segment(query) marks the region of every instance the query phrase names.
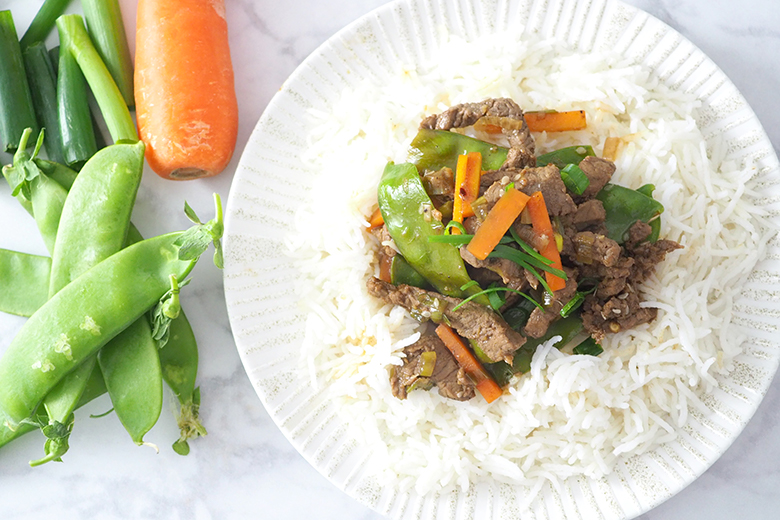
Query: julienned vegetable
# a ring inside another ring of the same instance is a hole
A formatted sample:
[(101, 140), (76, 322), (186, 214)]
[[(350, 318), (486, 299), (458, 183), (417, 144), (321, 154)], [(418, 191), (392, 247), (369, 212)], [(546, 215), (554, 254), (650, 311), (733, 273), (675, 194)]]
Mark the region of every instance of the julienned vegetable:
[(502, 196), (493, 207), (467, 247), (470, 252), (479, 260), (484, 260), (494, 249), (526, 206), (529, 200), (529, 196), (511, 187)]
[(441, 324), (436, 327), (436, 333), (445, 345), (452, 353), (460, 365), (475, 384), (477, 389), (489, 404), (502, 395), (502, 390), (485, 370), (458, 335), (447, 325)]
[(26, 127), (32, 128), (37, 136), (38, 125), (36, 119), (17, 34), (12, 15), (9, 10), (0, 11), (0, 139), (2, 139), (2, 151), (14, 152)]
[(530, 130), (534, 132), (556, 132), (580, 130), (586, 128), (587, 124), (585, 111), (581, 110), (573, 110), (575, 111), (557, 112), (526, 112), (524, 116)]
[[(554, 233), (542, 192), (537, 192), (532, 195), (528, 201), (528, 207), (531, 218), (534, 231), (546, 242), (539, 252), (546, 258), (551, 261), (551, 267), (561, 270), (562, 266), (560, 255), (554, 237)], [(566, 284), (565, 279), (546, 270), (545, 274), (548, 285), (553, 292), (564, 288)]]
[(180, 180), (216, 175), (224, 169), (230, 160), (236, 143), (238, 114), (223, 0), (139, 0), (137, 19), (135, 78), (136, 114), (141, 137), (147, 145), (147, 159), (152, 169), (162, 177)]
[(183, 281), (211, 240), (217, 242), (222, 235), (221, 206), (217, 197), (218, 215), (217, 219), (182, 232), (171, 233), (137, 243), (109, 257), (66, 286), (44, 305), (25, 323), (0, 360), (0, 408), (3, 423), (12, 430), (33, 413), (44, 396), (68, 373), (151, 308), (169, 290), (171, 274)]

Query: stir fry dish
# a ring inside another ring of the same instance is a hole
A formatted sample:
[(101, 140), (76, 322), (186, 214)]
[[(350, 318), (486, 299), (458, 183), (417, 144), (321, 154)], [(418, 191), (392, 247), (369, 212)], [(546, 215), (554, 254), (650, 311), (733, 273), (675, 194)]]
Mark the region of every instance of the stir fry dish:
[(511, 99), (489, 99), (481, 102), (460, 104), (424, 119), (411, 145), (407, 164), (388, 163), (378, 186), (378, 209), (370, 218), (370, 231), (379, 242), (379, 276), (367, 280), (368, 293), (387, 303), (405, 308), (415, 319), (436, 325), (425, 328), (420, 340), (404, 349), (403, 365), (391, 367), (390, 381), (394, 396), (404, 400), (412, 390), (437, 388), (440, 396), (465, 401), (480, 393), (489, 403), (497, 398), (514, 375), (528, 372), (536, 347), (559, 335), (558, 348), (574, 345), (571, 352), (576, 355), (600, 355), (604, 337), (655, 320), (658, 309), (642, 306), (640, 287), (669, 252), (682, 247), (677, 242), (660, 239), (662, 204), (654, 199), (652, 184), (633, 190), (610, 182), (616, 166), (607, 158), (596, 157), (591, 146), (573, 146), (537, 156), (532, 131), (562, 131), (583, 128), (584, 112), (526, 113)]

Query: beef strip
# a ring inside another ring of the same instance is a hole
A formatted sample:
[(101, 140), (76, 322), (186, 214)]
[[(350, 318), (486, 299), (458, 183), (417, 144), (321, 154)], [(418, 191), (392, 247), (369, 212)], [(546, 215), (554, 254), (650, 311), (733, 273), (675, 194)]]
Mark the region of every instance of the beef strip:
[(638, 219), (629, 229), (629, 237), (625, 244), (628, 249), (632, 249), (637, 245), (647, 239), (652, 232), (652, 229), (650, 225)]
[[(417, 388), (429, 388), (436, 385), (440, 395), (447, 398), (465, 401), (475, 396), (475, 385), (467, 376), (454, 357), (439, 338), (433, 334), (425, 334), (415, 343), (403, 349), (405, 356), (402, 366), (394, 366), (391, 372), (390, 379), (393, 396), (404, 400), (413, 384)], [(431, 351), (436, 353), (433, 371), (429, 377), (424, 377), (420, 375), (422, 368), (422, 353)]]
[(378, 257), (380, 265), (385, 262), (390, 262), (398, 253), (394, 248), (384, 244), (393, 242), (392, 238), (389, 233), (385, 224), (381, 226), (370, 229), (370, 234), (376, 238), (380, 245), (378, 252)]
[(545, 309), (534, 308), (524, 328), (525, 335), (537, 338), (541, 337), (546, 333), (549, 326), (554, 320), (560, 317), (560, 312), (563, 308), (571, 299), (577, 291), (577, 271), (573, 269), (564, 267), (567, 277), (565, 287), (554, 292), (552, 301), (549, 306)]
[(513, 147), (508, 150), (507, 158), (501, 167), (499, 171), (510, 169), (521, 170), (525, 168), (534, 167), (536, 166), (536, 157), (522, 148), (517, 147)]
[(595, 263), (607, 267), (611, 267), (615, 266), (621, 254), (622, 248), (617, 242), (603, 235), (594, 233), (590, 231), (584, 231), (575, 234), (573, 238), (574, 255), (571, 259), (578, 264), (591, 264)]
[(588, 187), (577, 200), (587, 200), (592, 198), (608, 183), (616, 169), (614, 163), (608, 160), (592, 156), (588, 156), (580, 162), (579, 167), (589, 179), (590, 183)]
[(483, 194), (490, 207), (503, 195), (505, 188), (510, 182), (514, 182), (514, 187), (529, 196), (536, 192), (541, 191), (548, 211), (552, 216), (566, 215), (575, 212), (577, 207), (568, 193), (560, 175), (559, 169), (553, 164), (549, 164), (543, 167), (526, 168), (522, 170), (506, 170), (504, 176), (485, 190)]
[(416, 318), (422, 321), (430, 318), (438, 313), (444, 316), (459, 335), (475, 341), (487, 356), (494, 361), (504, 360), (511, 364), (513, 359), (513, 353), (525, 343), (526, 339), (519, 333), (515, 331), (496, 313), (489, 308), (470, 301), (465, 303), (456, 312), (450, 309), (461, 303), (461, 299), (447, 296), (406, 285), (395, 286), (372, 277), (367, 282), (368, 293), (390, 304), (403, 306)]
[(535, 147), (533, 138), (523, 116), (523, 111), (513, 100), (505, 98), (496, 98), (474, 103), (467, 103), (456, 105), (439, 114), (426, 117), (420, 124), (420, 128), (443, 130), (450, 130), (454, 128), (462, 128), (474, 125), (478, 120), (486, 116), (508, 118), (522, 122), (521, 128), (516, 130), (504, 130), (504, 134), (509, 141), (511, 147), (520, 149), (530, 155), (534, 155)]
[(604, 223), (607, 215), (602, 202), (597, 199), (590, 199), (578, 205), (575, 212), (562, 218), (562, 222), (565, 227), (571, 226), (580, 231), (582, 231)]
[(644, 242), (633, 248), (625, 250), (629, 256), (620, 256), (614, 266), (608, 267), (598, 264), (596, 269), (603, 277), (595, 293), (587, 297), (583, 306), (582, 318), (585, 330), (599, 340), (606, 332), (616, 332), (632, 328), (640, 324), (650, 322), (657, 317), (657, 309), (641, 307), (642, 297), (637, 291), (638, 284), (644, 281), (652, 274), (656, 265), (662, 261), (668, 253), (682, 247), (676, 242), (668, 240), (660, 240), (654, 243)]
[(465, 246), (459, 249), (462, 259), (468, 264), (476, 268), (487, 269), (499, 275), (501, 280), (505, 286), (520, 291), (524, 290), (528, 285), (522, 268), (515, 262), (501, 258), (487, 258), (484, 260), (477, 259)]

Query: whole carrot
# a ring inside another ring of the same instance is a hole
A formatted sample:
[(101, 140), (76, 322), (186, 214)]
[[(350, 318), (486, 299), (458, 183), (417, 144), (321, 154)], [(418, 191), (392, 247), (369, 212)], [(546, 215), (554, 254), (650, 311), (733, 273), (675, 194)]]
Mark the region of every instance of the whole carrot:
[(146, 158), (152, 169), (161, 177), (179, 180), (217, 175), (227, 166), (235, 147), (238, 123), (238, 113), (223, 0), (139, 0), (137, 14), (136, 57), (134, 78), (137, 122), (140, 136), (146, 145)]

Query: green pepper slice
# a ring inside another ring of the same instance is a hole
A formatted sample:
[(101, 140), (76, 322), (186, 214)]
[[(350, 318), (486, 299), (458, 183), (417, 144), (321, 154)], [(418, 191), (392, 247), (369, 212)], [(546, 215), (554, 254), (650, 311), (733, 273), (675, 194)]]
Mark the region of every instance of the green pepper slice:
[[(465, 291), (460, 288), (471, 281), (457, 247), (445, 243), (429, 242), (427, 237), (441, 235), (444, 229), (443, 223), (432, 216), (434, 205), (425, 190), (416, 167), (412, 163), (397, 164), (391, 163), (387, 164), (378, 187), (378, 204), (389, 233), (401, 253), (410, 266), (429, 282), (437, 291), (445, 295), (462, 298), (475, 294), (481, 290), (477, 285), (471, 284)], [(484, 294), (475, 299), (479, 304), (490, 305)]]
[(448, 167), (455, 171), (457, 164), (457, 156), (472, 152), (479, 152), (482, 156), (482, 170), (498, 170), (506, 160), (508, 149), (454, 132), (428, 129), (421, 129), (411, 143), (409, 151), (409, 161), (416, 166), (420, 173), (427, 171), (437, 171), (444, 167)]

